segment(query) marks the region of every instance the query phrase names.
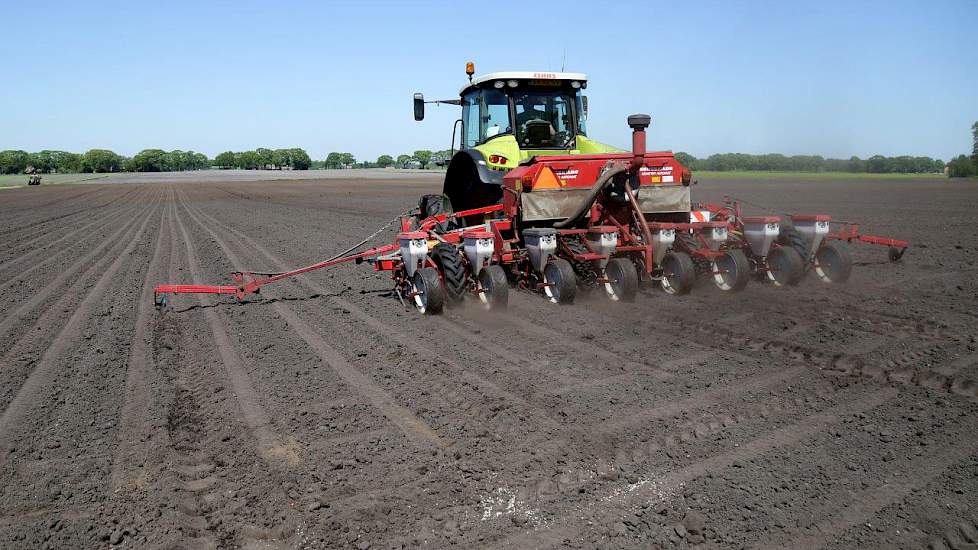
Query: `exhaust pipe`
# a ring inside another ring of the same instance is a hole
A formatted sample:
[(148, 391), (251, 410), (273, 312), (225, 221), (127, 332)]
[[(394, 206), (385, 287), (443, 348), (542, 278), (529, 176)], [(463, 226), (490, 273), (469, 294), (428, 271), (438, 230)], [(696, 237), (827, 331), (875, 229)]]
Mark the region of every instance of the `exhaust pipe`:
[(650, 125), (651, 121), (650, 115), (644, 114), (634, 114), (627, 117), (627, 123), (633, 129), (632, 142), (632, 146), (633, 158), (631, 164), (632, 170), (638, 170), (644, 163), (644, 157), (646, 153), (646, 133), (645, 129)]

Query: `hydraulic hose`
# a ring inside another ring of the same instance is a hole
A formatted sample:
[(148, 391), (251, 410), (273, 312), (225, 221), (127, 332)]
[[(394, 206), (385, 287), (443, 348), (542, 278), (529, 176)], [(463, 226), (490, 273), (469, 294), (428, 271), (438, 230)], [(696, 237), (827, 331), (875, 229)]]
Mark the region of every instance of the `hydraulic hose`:
[(600, 191), (610, 183), (614, 176), (626, 172), (628, 167), (624, 164), (620, 164), (614, 166), (601, 175), (592, 186), (587, 197), (578, 207), (571, 216), (561, 221), (554, 223), (553, 227), (559, 229), (563, 229), (575, 223), (589, 210), (596, 199)]

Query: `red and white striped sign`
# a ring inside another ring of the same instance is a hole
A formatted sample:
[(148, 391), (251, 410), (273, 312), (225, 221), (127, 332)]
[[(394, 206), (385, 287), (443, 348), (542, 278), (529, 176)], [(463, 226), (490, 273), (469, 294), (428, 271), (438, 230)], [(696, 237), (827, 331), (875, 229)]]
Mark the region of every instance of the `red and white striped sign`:
[(701, 211), (690, 211), (690, 223), (705, 222), (710, 222), (710, 212), (703, 210)]

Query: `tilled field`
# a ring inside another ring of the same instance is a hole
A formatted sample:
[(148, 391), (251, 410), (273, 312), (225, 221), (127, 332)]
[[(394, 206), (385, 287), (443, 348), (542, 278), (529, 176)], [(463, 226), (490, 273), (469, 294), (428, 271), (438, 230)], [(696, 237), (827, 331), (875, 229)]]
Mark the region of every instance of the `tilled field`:
[(342, 267), (269, 288), (243, 305), (228, 299), (177, 296), (162, 315), (153, 306), (152, 287), (159, 282), (220, 283), (234, 269), (278, 270), (334, 255), (440, 187), (437, 181), (331, 180), (301, 182), (48, 186), (0, 192), (0, 548), (400, 548), (456, 546), (462, 548), (973, 548), (978, 539), (978, 357), (978, 276), (975, 185), (934, 181), (706, 182), (694, 189), (697, 200), (719, 200), (725, 192), (782, 211), (816, 211), (863, 222), (868, 231), (909, 239), (915, 244), (900, 264), (886, 263), (884, 248), (853, 245), (858, 264), (847, 286), (827, 286), (811, 277), (790, 291), (753, 283), (741, 294), (728, 296), (703, 283), (689, 297), (675, 298), (647, 288), (634, 304), (617, 305), (595, 296), (558, 308), (531, 294), (516, 293), (506, 314), (492, 315), (468, 306), (426, 319), (402, 308), (385, 277), (364, 266)]

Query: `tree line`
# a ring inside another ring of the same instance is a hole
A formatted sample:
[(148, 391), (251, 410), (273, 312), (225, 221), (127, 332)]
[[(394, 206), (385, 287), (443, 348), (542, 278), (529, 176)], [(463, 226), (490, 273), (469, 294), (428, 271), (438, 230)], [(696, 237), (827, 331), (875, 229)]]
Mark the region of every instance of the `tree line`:
[(216, 168), (227, 169), (235, 168), (242, 169), (279, 169), (308, 170), (312, 165), (312, 161), (306, 151), (300, 148), (276, 149), (259, 148), (251, 151), (236, 152), (228, 151), (221, 153), (215, 157), (213, 164)]
[(814, 155), (803, 155), (787, 156), (779, 154), (756, 155), (736, 153), (715, 154), (701, 160), (683, 151), (674, 155), (682, 164), (694, 171), (777, 171), (800, 172), (838, 172), (861, 173), (938, 173), (943, 171), (945, 166), (943, 161), (926, 157), (902, 156), (888, 157), (877, 154), (865, 160), (855, 156), (848, 159), (835, 159)]
[[(426, 169), (432, 164), (443, 165), (451, 159), (452, 151), (448, 150), (433, 151), (429, 150), (418, 150), (410, 154), (400, 154), (396, 158), (388, 154), (380, 155), (376, 161), (364, 161), (358, 162), (351, 153), (330, 152), (321, 164), (322, 168), (330, 169), (345, 168), (371, 168), (375, 167), (386, 168), (390, 167), (403, 168), (415, 168)], [(314, 167), (320, 167), (318, 163), (314, 163)]]
[(972, 125), (973, 143), (972, 153), (970, 157), (963, 154), (951, 160), (948, 164), (948, 175), (951, 177), (973, 177), (978, 176), (978, 121)]

